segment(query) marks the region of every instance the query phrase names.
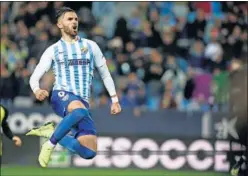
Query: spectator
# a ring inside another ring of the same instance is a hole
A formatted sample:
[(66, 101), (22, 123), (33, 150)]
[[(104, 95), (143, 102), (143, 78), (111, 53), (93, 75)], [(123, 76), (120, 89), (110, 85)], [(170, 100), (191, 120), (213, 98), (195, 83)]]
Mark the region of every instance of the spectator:
[(38, 10), (38, 6), (37, 6), (38, 4), (34, 2), (29, 2), (27, 5), (27, 13), (25, 15), (24, 19), (25, 25), (29, 28), (35, 26), (35, 24), (38, 20), (37, 11)]
[(16, 64), (19, 62), (24, 62), (25, 56), (27, 55), (22, 55), (22, 54), (18, 47), (15, 43), (10, 43), (9, 48), (7, 55), (8, 67), (11, 70), (9, 71), (14, 71), (15, 69)]
[(48, 39), (48, 34), (46, 32), (42, 32), (38, 37), (36, 40), (36, 41), (30, 51), (30, 55), (33, 57), (38, 58), (40, 58), (42, 54), (49, 45), (51, 44), (49, 40)]
[(51, 43), (54, 43), (59, 40), (60, 36), (60, 31), (58, 29), (56, 25), (52, 25), (49, 31), (49, 38), (51, 41)]
[(163, 64), (163, 59), (160, 53), (157, 53), (159, 52), (155, 50), (151, 50), (150, 53), (150, 60), (145, 64), (145, 68), (146, 72), (145, 73), (144, 82), (146, 83), (148, 95), (148, 105), (151, 110), (155, 110), (158, 109), (161, 97), (162, 90), (162, 86), (160, 82), (160, 80), (164, 72)]
[(205, 31), (206, 23), (205, 16), (205, 12), (201, 9), (197, 9), (197, 11), (196, 18), (192, 24), (188, 24), (188, 37), (191, 38), (196, 39), (198, 38), (203, 39), (203, 36)]
[(144, 21), (143, 24), (143, 29), (139, 36), (137, 40), (137, 44), (135, 44), (139, 47), (143, 47), (156, 48), (161, 45), (161, 41), (160, 34), (159, 34), (151, 23), (147, 21)]
[(238, 58), (242, 55), (241, 54), (243, 43), (241, 39), (241, 32), (242, 32), (240, 27), (239, 26), (235, 26), (232, 33), (228, 38), (227, 41), (229, 45), (229, 49), (231, 49), (233, 54), (229, 57), (233, 57)]
[(225, 104), (226, 105), (228, 103), (229, 87), (229, 73), (226, 71), (222, 71), (218, 68), (217, 67), (214, 71), (214, 75), (212, 85), (212, 92), (214, 97), (215, 103), (219, 110), (223, 110)]
[(132, 12), (131, 15), (131, 16), (128, 21), (128, 26), (131, 30), (135, 32), (135, 31), (137, 32), (141, 30), (142, 23), (142, 19), (140, 17), (140, 12), (138, 8), (139, 7), (135, 7)]
[(166, 84), (166, 82), (171, 80), (173, 87), (172, 85), (173, 90), (182, 90), (184, 87), (186, 79), (186, 77), (183, 71), (177, 66), (176, 61), (174, 56), (171, 55), (167, 57), (167, 66), (166, 70), (161, 79), (162, 83), (165, 84)]
[(14, 18), (14, 22), (17, 23), (19, 21), (24, 21), (25, 15), (27, 12), (27, 7), (25, 3), (22, 3), (19, 8), (18, 7), (17, 13)]
[(183, 98), (181, 102), (178, 104), (179, 110), (195, 110), (196, 108), (194, 107), (192, 102), (193, 98), (193, 93), (195, 89), (195, 83), (194, 78), (195, 74), (194, 70), (190, 67), (189, 66), (187, 73), (187, 79), (184, 90), (183, 94)]
[(141, 111), (141, 110), (146, 103), (145, 89), (144, 84), (141, 80), (138, 79), (137, 75), (133, 72), (128, 75), (128, 80), (126, 90), (128, 99), (129, 98), (133, 98), (134, 104), (135, 102), (134, 107), (136, 108), (134, 112), (138, 117)]
[(203, 73), (195, 76), (194, 79), (195, 87), (193, 93), (193, 99), (198, 102), (200, 103), (204, 103), (208, 102), (210, 97), (211, 97), (211, 87), (212, 75), (207, 73)]
[(162, 44), (163, 48), (162, 49), (164, 54), (166, 55), (164, 56), (170, 55), (174, 55), (178, 53), (178, 48), (176, 43), (177, 43), (174, 33), (173, 34), (170, 28), (168, 28), (164, 30), (162, 34), (162, 38), (163, 46)]
[(156, 50), (154, 50), (144, 49), (148, 51), (144, 51), (150, 53), (150, 60), (146, 63), (145, 68), (146, 72), (144, 80), (145, 84), (147, 82), (149, 83), (151, 81), (160, 81), (161, 78), (164, 72), (163, 64), (163, 60), (162, 55)]
[(223, 55), (223, 49), (219, 42), (217, 40), (218, 35), (218, 31), (217, 29), (213, 29), (211, 35), (211, 40), (207, 45), (205, 49), (205, 54), (204, 54), (207, 59), (213, 62), (215, 62), (217, 59), (218, 58)]
[(22, 22), (21, 20), (17, 22), (17, 32), (16, 30), (17, 34), (14, 38), (15, 42), (16, 43), (22, 48), (23, 48), (29, 52), (29, 47), (30, 49), (34, 41), (34, 37), (30, 32), (26, 26), (23, 21)]
[[(186, 80), (186, 76), (183, 71), (179, 68), (177, 64), (174, 56), (168, 56), (167, 59), (167, 66), (166, 70), (161, 79), (162, 83), (165, 87), (166, 89), (167, 85), (166, 85), (168, 82), (173, 85), (169, 86), (174, 99), (173, 101), (176, 101), (178, 105), (182, 101), (183, 95), (183, 90), (185, 86)], [(170, 94), (167, 94), (165, 91), (166, 95), (168, 95)]]
[(166, 85), (165, 88), (161, 102), (161, 107), (167, 109), (176, 108), (177, 106), (176, 102), (173, 95), (173, 87), (172, 80), (168, 80), (165, 85)]
[(192, 68), (200, 69), (200, 71), (203, 67), (204, 61), (204, 45), (201, 40), (198, 40), (194, 42), (190, 49), (189, 54), (189, 63)]
[(12, 104), (13, 101), (16, 96), (17, 96), (18, 92), (18, 86), (14, 71), (13, 73), (9, 72), (6, 66), (6, 64), (5, 62), (1, 62), (1, 67), (0, 74), (1, 72), (0, 83), (0, 91), (1, 103), (6, 104)]
[(80, 8), (78, 13), (80, 17), (79, 20), (80, 24), (79, 22), (79, 30), (84, 31), (88, 34), (93, 27), (95, 27), (96, 23), (96, 22), (95, 18), (90, 10), (91, 9), (85, 8), (87, 7), (83, 7), (81, 8)]
[(125, 18), (122, 17), (118, 19), (116, 23), (116, 28), (114, 33), (114, 37), (120, 37), (124, 46), (129, 42), (131, 41), (130, 34), (130, 32), (127, 27), (127, 20), (126, 22)]

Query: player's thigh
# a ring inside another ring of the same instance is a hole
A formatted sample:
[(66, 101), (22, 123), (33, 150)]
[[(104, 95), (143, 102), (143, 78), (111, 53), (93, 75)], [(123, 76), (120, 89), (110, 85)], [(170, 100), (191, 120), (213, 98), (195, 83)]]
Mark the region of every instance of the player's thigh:
[(51, 101), (51, 105), (54, 110), (59, 116), (64, 117), (69, 113), (75, 109), (82, 108), (88, 108), (88, 104), (84, 104), (85, 102), (80, 99), (81, 98), (77, 96), (70, 92), (57, 90), (55, 90), (52, 92)]
[(94, 151), (97, 151), (97, 136), (95, 135), (82, 135), (84, 136), (79, 136), (77, 139), (81, 145), (82, 145)]
[(68, 105), (67, 110), (69, 113), (73, 111), (74, 109), (78, 109), (81, 108), (86, 109), (86, 106), (79, 100), (75, 100), (71, 101)]

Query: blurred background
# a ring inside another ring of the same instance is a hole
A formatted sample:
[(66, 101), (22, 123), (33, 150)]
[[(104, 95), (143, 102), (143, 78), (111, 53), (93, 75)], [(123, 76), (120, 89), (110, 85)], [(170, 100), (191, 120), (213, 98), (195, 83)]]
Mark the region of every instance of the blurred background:
[[(37, 166), (37, 158), (39, 151), (40, 139), (32, 138), (26, 138), (23, 134), (29, 129), (50, 120), (57, 122), (61, 119), (55, 115), (49, 106), (49, 101), (41, 102), (36, 101), (29, 86), (29, 79), (42, 54), (47, 47), (60, 39), (60, 33), (55, 23), (55, 11), (63, 6), (68, 6), (76, 10), (79, 18), (79, 35), (97, 42), (106, 58), (108, 66), (115, 82), (123, 113), (116, 117), (110, 117), (109, 112), (110, 99), (99, 76), (96, 71), (92, 92), (91, 109), (99, 134), (99, 156), (92, 161), (88, 162), (73, 156), (59, 147), (55, 153), (51, 166), (64, 167), (122, 168), (161, 169), (157, 174), (165, 175), (163, 170), (191, 170), (193, 175), (195, 170), (206, 171), (213, 171), (212, 175), (217, 175), (217, 172), (228, 172), (235, 157), (229, 160), (228, 153), (214, 153), (219, 150), (241, 149), (240, 147), (228, 145), (228, 136), (237, 136), (229, 129), (235, 126), (230, 115), (230, 105), (231, 75), (235, 67), (246, 67), (247, 59), (247, 42), (248, 6), (247, 2), (1, 2), (1, 81), (0, 88), (1, 104), (5, 105), (10, 111), (9, 123), (13, 132), (23, 137), (25, 145), (20, 149), (16, 149), (8, 140), (4, 141), (4, 152), (3, 163), (9, 167), (13, 165)], [(50, 91), (54, 80), (53, 75), (49, 71), (41, 81), (41, 87)], [(208, 151), (209, 154), (202, 152), (195, 154), (195, 158), (189, 157), (188, 149)], [(185, 150), (185, 153), (163, 154), (158, 152), (170, 150)], [(247, 80), (244, 75), (239, 78), (238, 84)], [(18, 151), (15, 158), (11, 157), (12, 149)], [(131, 153), (119, 154), (114, 152), (124, 150)], [(131, 151), (141, 151), (135, 156)], [(185, 171), (177, 175), (187, 175)], [(149, 175), (157, 175), (155, 171)]]

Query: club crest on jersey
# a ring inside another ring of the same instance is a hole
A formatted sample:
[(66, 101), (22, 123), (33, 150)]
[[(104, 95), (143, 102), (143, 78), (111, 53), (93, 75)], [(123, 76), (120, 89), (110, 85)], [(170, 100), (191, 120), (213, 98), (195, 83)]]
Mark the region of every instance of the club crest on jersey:
[(82, 47), (81, 50), (82, 54), (86, 54), (88, 52), (88, 48), (86, 47)]

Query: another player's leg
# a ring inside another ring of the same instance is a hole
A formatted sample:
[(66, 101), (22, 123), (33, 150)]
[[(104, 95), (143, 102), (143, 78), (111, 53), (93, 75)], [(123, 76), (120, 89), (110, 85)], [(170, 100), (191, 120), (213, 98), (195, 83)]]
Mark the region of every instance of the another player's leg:
[[(239, 143), (245, 146), (246, 147), (246, 151), (244, 153), (231, 169), (231, 172), (230, 172), (232, 176), (238, 176), (240, 174), (241, 170), (241, 166), (245, 163), (247, 168), (247, 158), (244, 156), (247, 156), (247, 146), (248, 148), (247, 141), (248, 143), (247, 138), (248, 137), (247, 134), (248, 125), (245, 124), (244, 126), (239, 129), (237, 129), (239, 136)], [(244, 173), (244, 175), (246, 174), (248, 173)]]
[(239, 175), (242, 164), (246, 162), (246, 159), (244, 155), (242, 155), (240, 159), (239, 158), (239, 162), (238, 160), (235, 165), (232, 167), (231, 171), (231, 175), (234, 176), (238, 176)]

